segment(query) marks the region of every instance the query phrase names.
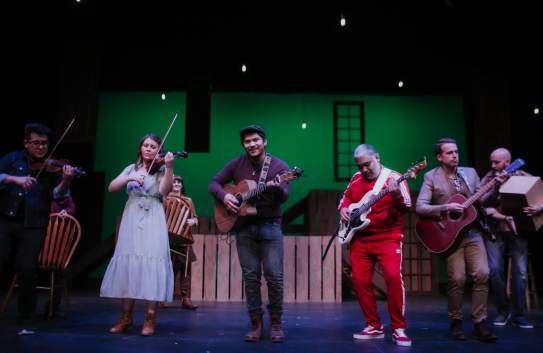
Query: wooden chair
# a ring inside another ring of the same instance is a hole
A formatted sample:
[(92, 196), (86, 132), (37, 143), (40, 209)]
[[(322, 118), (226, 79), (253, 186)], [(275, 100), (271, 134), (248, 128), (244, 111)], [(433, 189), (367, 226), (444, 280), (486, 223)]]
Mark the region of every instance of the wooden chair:
[(193, 213), (192, 206), (186, 201), (177, 197), (167, 197), (164, 203), (164, 207), (166, 216), (166, 221), (169, 234), (180, 237), (189, 244), (192, 244), (194, 241), (190, 232), (190, 228), (187, 224), (187, 220), (191, 217), (191, 213)]
[[(36, 288), (49, 290), (49, 310), (48, 315), (53, 317), (53, 304), (55, 277), (55, 271), (66, 271), (72, 257), (80, 240), (81, 234), (81, 228), (79, 223), (76, 218), (68, 214), (52, 213), (49, 218), (46, 234), (39, 256), (39, 269), (43, 270), (50, 271), (50, 283), (48, 287), (40, 286)], [(2, 306), (2, 313), (6, 308), (14, 288), (17, 284), (17, 277), (15, 274)]]
[[(169, 236), (179, 237), (188, 245), (193, 244), (194, 240), (192, 236), (191, 227), (187, 224), (187, 220), (191, 218), (191, 216), (194, 212), (190, 203), (178, 197), (167, 197), (163, 203), (165, 212), (166, 220)], [(185, 276), (187, 275), (189, 258), (189, 249), (187, 246), (187, 252), (183, 253), (174, 249), (170, 249), (172, 253), (181, 256), (185, 258)]]

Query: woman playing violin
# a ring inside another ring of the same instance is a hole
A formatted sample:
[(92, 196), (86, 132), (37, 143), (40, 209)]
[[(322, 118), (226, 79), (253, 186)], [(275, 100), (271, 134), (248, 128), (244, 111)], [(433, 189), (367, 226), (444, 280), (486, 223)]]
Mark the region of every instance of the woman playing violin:
[(161, 139), (155, 134), (146, 134), (140, 141), (136, 163), (129, 165), (110, 183), (108, 191), (114, 192), (126, 187), (128, 196), (119, 230), (115, 251), (104, 276), (101, 288), (101, 297), (123, 298), (122, 315), (118, 322), (110, 329), (110, 333), (122, 333), (132, 325), (132, 313), (135, 299), (147, 300), (147, 311), (144, 325), (141, 332), (142, 335), (154, 335), (157, 301), (173, 301), (174, 280), (165, 215), (162, 204), (162, 198), (167, 196), (172, 187), (173, 177), (173, 153), (165, 153), (163, 164), (158, 168), (154, 168), (161, 144)]
[(38, 123), (30, 123), (24, 127), (24, 150), (10, 153), (0, 159), (0, 272), (5, 272), (8, 264), (10, 252), (16, 247), (15, 269), (19, 286), (18, 311), (22, 321), (33, 319), (36, 307), (36, 299), (35, 290), (38, 256), (45, 234), (45, 230), (49, 217), (51, 200), (69, 196), (69, 186), (74, 176), (74, 169), (68, 165), (63, 166), (61, 174), (49, 172), (45, 169), (39, 176), (32, 176), (32, 166), (44, 160), (49, 150), (49, 144), (50, 128)]

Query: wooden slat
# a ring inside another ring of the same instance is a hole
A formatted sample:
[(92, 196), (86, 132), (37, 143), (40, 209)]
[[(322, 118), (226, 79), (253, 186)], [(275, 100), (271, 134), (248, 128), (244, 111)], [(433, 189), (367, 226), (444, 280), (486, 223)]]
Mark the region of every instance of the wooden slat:
[(309, 297), (308, 292), (309, 288), (308, 277), (308, 237), (304, 236), (296, 237), (296, 302), (304, 302), (308, 301)]
[(191, 275), (191, 299), (199, 301), (203, 299), (203, 285), (204, 277), (203, 264), (205, 260), (203, 251), (204, 235), (200, 234), (194, 234), (194, 242), (192, 246), (196, 256), (196, 261), (192, 262)]
[(217, 236), (213, 235), (205, 235), (204, 246), (205, 257), (204, 270), (204, 300), (216, 300), (216, 292), (217, 250)]
[(295, 268), (296, 260), (295, 256), (296, 238), (298, 237), (290, 236), (286, 236), (283, 243), (284, 257), (284, 271), (283, 276), (284, 298), (284, 302), (294, 302), (295, 300), (296, 287), (295, 278)]
[(242, 272), (237, 252), (236, 242), (234, 236), (231, 236), (228, 238), (231, 243), (230, 252), (230, 301), (243, 301)]
[[(323, 293), (322, 300), (326, 302), (335, 302), (335, 264), (335, 254), (336, 250), (335, 247), (340, 245), (338, 243), (335, 239), (334, 242), (329, 250), (327, 255), (322, 264), (322, 281)], [(324, 252), (328, 244), (330, 236), (321, 236), (321, 243)]]
[(229, 299), (230, 270), (230, 244), (225, 239), (222, 238), (218, 239), (217, 274), (217, 301), (228, 301)]
[(321, 258), (322, 254), (321, 245), (321, 236), (309, 236), (309, 264), (311, 271), (309, 271), (309, 301), (314, 301), (318, 302), (322, 301), (322, 275)]
[(335, 269), (335, 286), (336, 284), (335, 293), (335, 302), (341, 302), (342, 300), (342, 266), (342, 255), (343, 247), (336, 244), (335, 249), (336, 249), (335, 254), (335, 262), (336, 260)]

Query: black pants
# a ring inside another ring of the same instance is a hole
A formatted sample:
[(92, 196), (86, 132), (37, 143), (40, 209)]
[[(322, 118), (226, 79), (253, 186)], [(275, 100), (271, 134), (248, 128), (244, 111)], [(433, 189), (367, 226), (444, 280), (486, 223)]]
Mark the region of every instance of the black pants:
[(45, 228), (25, 228), (21, 222), (10, 220), (4, 217), (0, 219), (0, 270), (3, 278), (11, 266), (11, 255), (14, 254), (15, 258), (15, 271), (17, 275), (17, 282), (19, 286), (18, 295), (18, 310), (19, 314), (24, 315), (34, 314), (36, 310), (36, 291), (35, 291), (37, 276), (38, 258), (45, 235)]
[[(175, 250), (186, 255), (182, 256), (172, 252), (172, 260), (173, 272), (174, 278), (177, 278), (177, 274), (180, 273), (181, 275), (180, 287), (181, 291), (181, 297), (190, 297), (190, 290), (191, 272), (192, 262), (196, 260), (196, 256), (192, 247), (192, 246), (181, 243), (170, 242), (170, 247)], [(185, 256), (189, 257), (188, 264)], [(187, 274), (185, 277), (185, 270), (186, 269)]]

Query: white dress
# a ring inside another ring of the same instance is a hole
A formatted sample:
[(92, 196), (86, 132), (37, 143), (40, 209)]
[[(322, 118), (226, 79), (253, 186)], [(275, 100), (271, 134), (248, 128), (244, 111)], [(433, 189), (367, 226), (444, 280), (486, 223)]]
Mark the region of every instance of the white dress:
[[(128, 198), (123, 213), (114, 254), (108, 266), (102, 282), (100, 293), (101, 297), (141, 299), (153, 301), (173, 301), (174, 278), (170, 253), (168, 234), (164, 211), (159, 190), (159, 183), (164, 173), (163, 168), (153, 175), (146, 176), (144, 184), (140, 187), (137, 182), (129, 182), (127, 186)], [(128, 176), (136, 174), (134, 163), (126, 168), (123, 173)]]

